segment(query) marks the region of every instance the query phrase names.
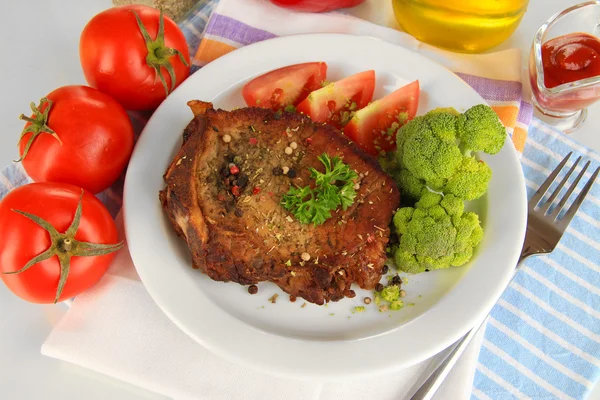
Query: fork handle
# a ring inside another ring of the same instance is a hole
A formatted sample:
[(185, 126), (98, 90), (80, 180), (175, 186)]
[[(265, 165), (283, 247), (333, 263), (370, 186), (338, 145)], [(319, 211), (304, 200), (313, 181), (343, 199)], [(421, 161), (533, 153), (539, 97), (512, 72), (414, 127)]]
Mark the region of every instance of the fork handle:
[(464, 336), (454, 345), (454, 349), (449, 353), (443, 361), (432, 373), (427, 379), (412, 396), (409, 400), (430, 400), (436, 392), (441, 384), (471, 341), (475, 336), (487, 318), (487, 317), (479, 325), (475, 327)]

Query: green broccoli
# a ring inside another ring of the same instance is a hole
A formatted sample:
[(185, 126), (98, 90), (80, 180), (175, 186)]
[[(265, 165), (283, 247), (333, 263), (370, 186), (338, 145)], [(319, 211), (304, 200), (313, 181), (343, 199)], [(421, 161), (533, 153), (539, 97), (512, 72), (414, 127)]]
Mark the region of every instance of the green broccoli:
[(393, 174), (402, 192), (411, 204), (418, 199), (423, 188), (427, 187), (437, 192), (453, 194), (464, 200), (474, 200), (485, 194), (491, 175), (490, 167), (470, 154), (474, 151), (483, 151), (493, 154), (498, 152), (502, 146), (506, 135), (505, 130), (494, 111), (490, 107), (483, 105), (476, 105), (462, 114), (451, 108), (444, 108), (433, 110), (422, 116), (414, 118), (397, 131), (397, 166)]
[(427, 269), (431, 270), (463, 265), (470, 260), (473, 254), (473, 249), (482, 240), (483, 232), (477, 215), (471, 212), (464, 213), (464, 204), (461, 199), (451, 194), (444, 196), (440, 194), (431, 192), (425, 189), (415, 207), (404, 207), (398, 210), (394, 216), (393, 222), (397, 232), (401, 236), (399, 246), (394, 255), (394, 259), (399, 269), (409, 273), (420, 273)]
[(465, 157), (463, 161), (452, 177), (449, 178), (443, 190), (446, 193), (451, 194), (467, 201), (476, 199), (485, 194), (492, 176), (492, 172), (488, 165), (484, 162), (471, 157)]
[(380, 295), (382, 299), (387, 301), (391, 303), (392, 302), (398, 300), (400, 296), (400, 288), (396, 285), (386, 286), (381, 292)]
[(458, 117), (457, 126), (457, 136), (460, 140), (461, 147), (468, 156), (471, 151), (482, 152), (493, 155), (499, 152), (503, 146), (506, 138), (506, 132), (505, 128), (494, 111), (488, 106), (481, 104), (470, 108)]
[(461, 163), (463, 156), (461, 151), (456, 144), (456, 121), (457, 117), (449, 113), (441, 112), (433, 112), (414, 119), (399, 129), (397, 136), (398, 149), (397, 154), (400, 167), (409, 171), (417, 178), (421, 179), (430, 187), (436, 190), (442, 189), (447, 180)]

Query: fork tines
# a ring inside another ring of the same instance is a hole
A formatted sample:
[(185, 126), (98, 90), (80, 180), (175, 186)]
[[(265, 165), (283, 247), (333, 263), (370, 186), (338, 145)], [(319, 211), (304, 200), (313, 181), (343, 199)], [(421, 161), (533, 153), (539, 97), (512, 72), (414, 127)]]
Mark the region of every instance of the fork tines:
[[(560, 193), (579, 164), (582, 158), (580, 155), (547, 200), (543, 201), (544, 197), (560, 173), (564, 168), (572, 155), (572, 151), (563, 159), (537, 191), (529, 202), (529, 212), (536, 212), (554, 220), (564, 227), (565, 229), (575, 214), (589, 192), (600, 171), (600, 167), (596, 169), (582, 190), (563, 216), (559, 219), (561, 213), (565, 207), (568, 200), (585, 174), (590, 164), (588, 160), (572, 184), (568, 187), (567, 192), (563, 195), (558, 204), (550, 214), (548, 211)], [(540, 210), (535, 210), (538, 205)]]

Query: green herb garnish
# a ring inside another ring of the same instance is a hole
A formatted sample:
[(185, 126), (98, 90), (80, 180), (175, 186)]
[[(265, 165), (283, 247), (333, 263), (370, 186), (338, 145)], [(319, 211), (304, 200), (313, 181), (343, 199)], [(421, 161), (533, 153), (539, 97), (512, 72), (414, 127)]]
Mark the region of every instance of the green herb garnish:
[(354, 180), (358, 177), (356, 172), (354, 171), (338, 157), (331, 158), (328, 154), (324, 153), (317, 157), (325, 167), (324, 174), (310, 167), (311, 178), (315, 180), (315, 189), (309, 186), (301, 187), (290, 187), (289, 191), (283, 197), (281, 204), (286, 210), (291, 211), (300, 222), (305, 223), (321, 224), (331, 217), (331, 212), (341, 206), (344, 211), (355, 201), (356, 193)]
[(296, 107), (290, 104), (290, 105), (285, 106), (284, 111), (290, 113), (295, 113), (296, 111)]

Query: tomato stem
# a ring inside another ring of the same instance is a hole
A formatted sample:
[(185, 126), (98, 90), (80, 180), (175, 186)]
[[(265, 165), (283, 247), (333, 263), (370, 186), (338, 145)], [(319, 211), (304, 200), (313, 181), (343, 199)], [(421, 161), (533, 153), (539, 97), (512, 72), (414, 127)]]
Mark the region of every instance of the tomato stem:
[(42, 98), (40, 101), (39, 106), (36, 107), (35, 103), (30, 103), (30, 106), (33, 113), (33, 117), (28, 117), (23, 114), (20, 115), (20, 119), (30, 123), (29, 125), (25, 126), (18, 141), (17, 145), (20, 145), (24, 137), (28, 133), (32, 133), (28, 140), (24, 149), (23, 153), (19, 159), (13, 161), (18, 162), (23, 160), (27, 155), (33, 142), (40, 134), (45, 133), (49, 134), (55, 138), (62, 146), (62, 142), (56, 132), (51, 129), (48, 125), (49, 112), (53, 104), (53, 102), (46, 98)]
[[(141, 20), (137, 12), (132, 10), (141, 33), (145, 41), (148, 52), (146, 59), (146, 64), (155, 70), (155, 79), (159, 78), (167, 95), (174, 90), (176, 82), (175, 72), (170, 58), (176, 55), (185, 66), (189, 66), (182, 53), (178, 50), (174, 48), (170, 48), (166, 46), (164, 36), (164, 19), (163, 12), (160, 10), (159, 27), (155, 40), (151, 38), (146, 27)], [(170, 76), (171, 87), (169, 88), (166, 82), (166, 79), (162, 70), (164, 68)]]
[(47, 221), (38, 216), (19, 210), (12, 210), (15, 212), (24, 216), (34, 222), (48, 232), (51, 241), (51, 245), (48, 249), (31, 259), (25, 266), (18, 270), (13, 272), (3, 272), (6, 274), (18, 274), (23, 272), (35, 265), (54, 256), (58, 257), (60, 268), (60, 274), (54, 304), (58, 301), (61, 295), (69, 273), (71, 257), (75, 256), (80, 257), (105, 255), (118, 250), (123, 247), (123, 242), (112, 244), (101, 244), (78, 241), (74, 237), (77, 232), (81, 219), (82, 210), (83, 190), (82, 190), (72, 223), (65, 233), (60, 233)]

